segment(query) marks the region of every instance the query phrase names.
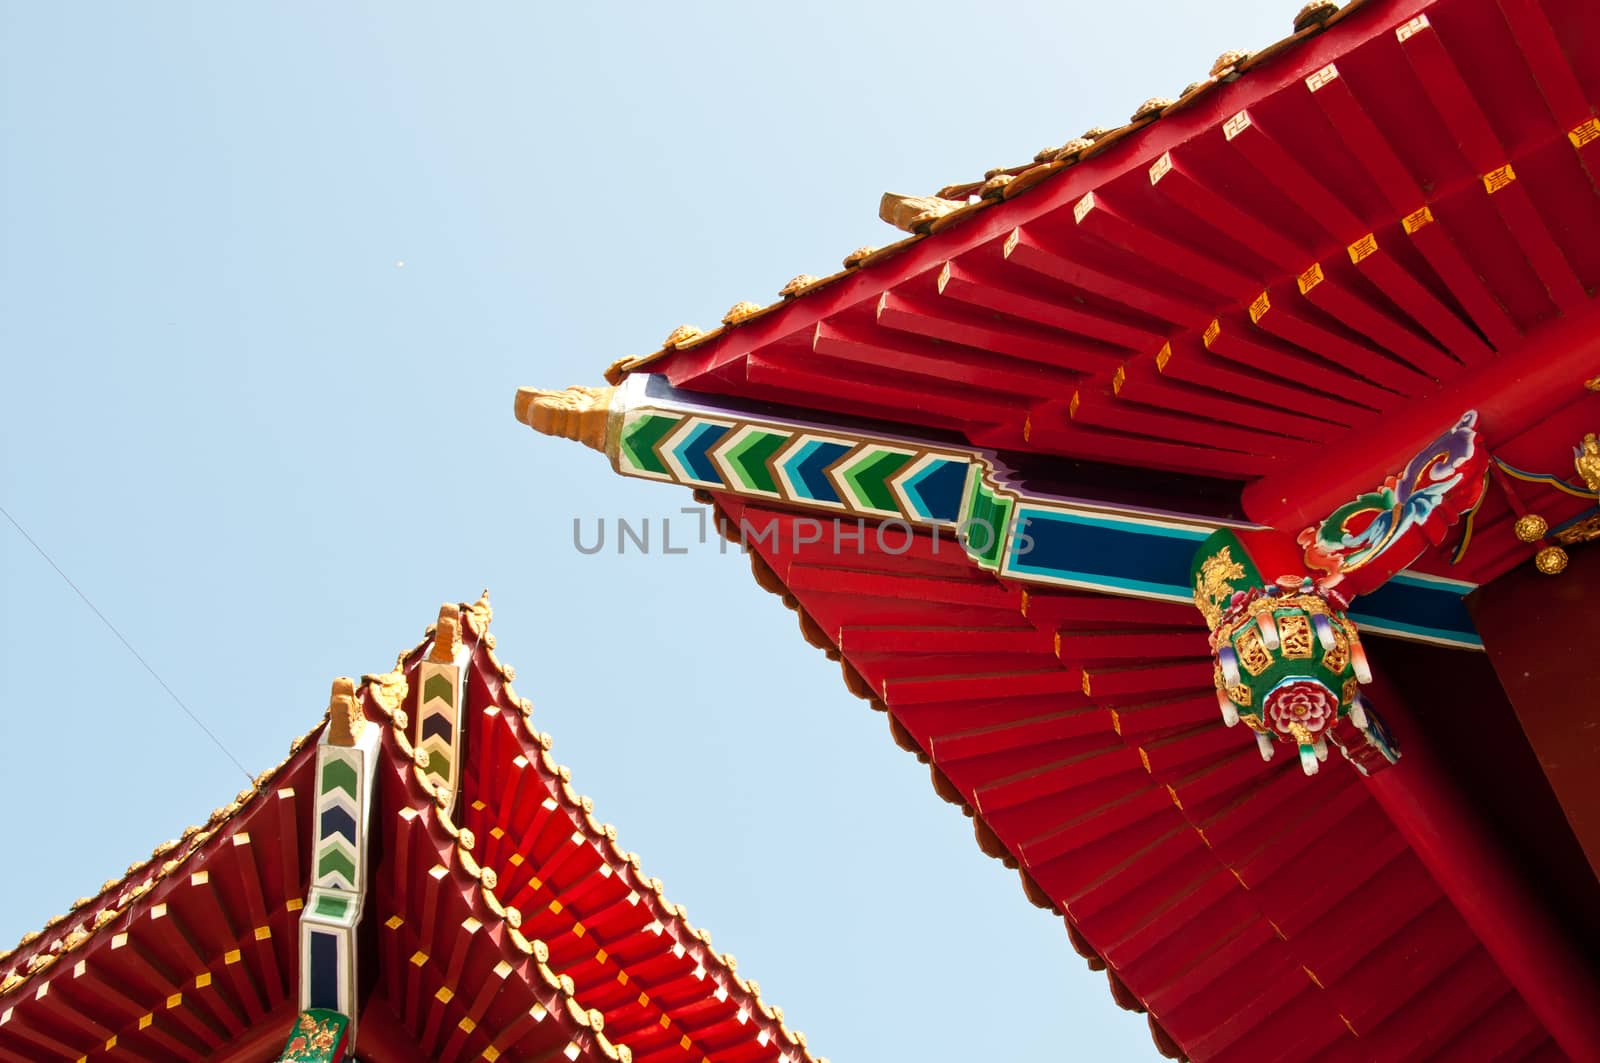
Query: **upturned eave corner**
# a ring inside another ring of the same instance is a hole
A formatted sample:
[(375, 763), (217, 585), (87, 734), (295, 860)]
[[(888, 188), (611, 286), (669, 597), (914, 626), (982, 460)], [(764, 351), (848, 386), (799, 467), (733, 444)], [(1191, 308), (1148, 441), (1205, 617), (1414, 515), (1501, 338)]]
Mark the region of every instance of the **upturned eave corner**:
[(615, 436), (614, 416), (616, 388), (611, 386), (595, 387), (576, 385), (559, 391), (528, 387), (518, 388), (514, 402), (514, 412), (517, 419), (541, 434), (573, 440), (602, 453), (608, 453)]

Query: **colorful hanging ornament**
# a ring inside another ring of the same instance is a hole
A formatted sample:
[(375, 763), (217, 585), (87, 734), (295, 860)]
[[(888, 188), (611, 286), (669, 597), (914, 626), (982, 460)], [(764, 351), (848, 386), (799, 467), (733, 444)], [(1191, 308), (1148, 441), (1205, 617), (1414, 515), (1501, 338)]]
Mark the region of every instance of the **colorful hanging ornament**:
[(1371, 677), (1355, 626), (1345, 614), (1346, 602), (1335, 592), (1323, 592), (1303, 570), (1296, 541), (1278, 532), (1222, 529), (1205, 540), (1194, 564), (1195, 599), (1210, 628), (1218, 706), (1228, 727), (1243, 723), (1256, 734), (1263, 759), (1271, 759), (1279, 741), (1296, 745), (1304, 772), (1314, 774), (1327, 755), (1327, 739), (1336, 722), (1355, 713), (1365, 720), (1371, 716), (1357, 701), (1357, 686)]
[(1449, 526), (1475, 506), (1484, 488), (1487, 455), (1476, 439), (1476, 412), (1470, 411), (1408, 463), (1405, 470), (1293, 537), (1275, 530), (1220, 529), (1203, 542), (1190, 569), (1195, 601), (1209, 628), (1219, 709), (1228, 727), (1243, 723), (1255, 733), (1263, 759), (1271, 760), (1279, 741), (1296, 745), (1305, 774), (1316, 774), (1331, 742), (1364, 775), (1398, 760), (1398, 746), (1358, 687), (1373, 678), (1355, 626), (1347, 614), (1351, 598), (1376, 589), (1415, 560), (1428, 546), (1444, 543)]

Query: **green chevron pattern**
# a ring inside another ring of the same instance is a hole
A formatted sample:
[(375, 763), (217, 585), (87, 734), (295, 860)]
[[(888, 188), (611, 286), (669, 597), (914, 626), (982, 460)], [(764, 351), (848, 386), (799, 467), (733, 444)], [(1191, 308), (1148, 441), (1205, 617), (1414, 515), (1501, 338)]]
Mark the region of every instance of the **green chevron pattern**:
[(660, 478), (670, 478), (670, 473), (656, 450), (661, 441), (681, 423), (682, 418), (660, 414), (646, 413), (630, 419), (622, 431), (618, 457), (629, 466), (629, 472)]

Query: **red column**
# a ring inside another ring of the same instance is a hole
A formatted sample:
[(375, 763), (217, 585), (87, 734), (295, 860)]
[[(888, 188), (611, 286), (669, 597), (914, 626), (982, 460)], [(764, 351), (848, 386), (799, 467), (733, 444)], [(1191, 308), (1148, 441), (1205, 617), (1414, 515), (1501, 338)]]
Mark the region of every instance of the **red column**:
[(1502, 854), (1461, 801), (1446, 773), (1429, 752), (1426, 732), (1408, 712), (1402, 699), (1377, 676), (1371, 691), (1374, 702), (1402, 746), (1400, 763), (1365, 780), (1369, 789), (1471, 929), (1563, 1051), (1579, 1063), (1600, 1063), (1600, 982), (1520, 879), (1513, 863)]

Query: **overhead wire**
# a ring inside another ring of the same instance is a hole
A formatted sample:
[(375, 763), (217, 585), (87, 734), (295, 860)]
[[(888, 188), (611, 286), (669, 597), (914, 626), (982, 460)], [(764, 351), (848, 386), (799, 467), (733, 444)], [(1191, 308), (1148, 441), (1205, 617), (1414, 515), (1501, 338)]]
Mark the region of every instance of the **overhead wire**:
[(162, 688), (178, 707), (247, 779), (253, 781), (253, 776), (219, 738), (183, 700), (127, 638), (68, 575), (9, 511), (0, 505), (0, 511), (18, 532), (49, 565)]

